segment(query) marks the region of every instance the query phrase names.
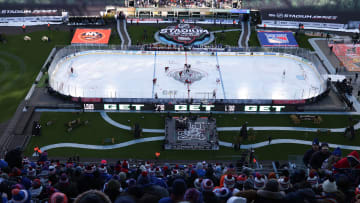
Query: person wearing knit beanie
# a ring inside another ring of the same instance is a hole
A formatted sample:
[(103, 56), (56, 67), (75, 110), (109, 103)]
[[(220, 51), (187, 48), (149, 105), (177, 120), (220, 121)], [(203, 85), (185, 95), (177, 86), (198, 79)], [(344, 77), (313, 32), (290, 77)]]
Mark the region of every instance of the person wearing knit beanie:
[(282, 190), (280, 193), (279, 189), (279, 185), (276, 179), (270, 179), (266, 184), (264, 189), (257, 190), (255, 202), (282, 202), (285, 197), (285, 194)]
[(306, 178), (306, 182), (308, 182), (311, 186), (313, 188), (317, 188), (318, 186), (318, 177), (316, 171), (312, 170), (309, 175), (307, 179)]
[(290, 187), (290, 182), (289, 177), (281, 177), (278, 181), (279, 185), (279, 189), (282, 191), (287, 191)]
[(270, 172), (268, 175), (268, 180), (273, 179), (277, 179), (276, 174), (274, 172)]
[(63, 193), (59, 192), (56, 192), (52, 194), (50, 198), (49, 203), (67, 203), (68, 201), (68, 200), (67, 196)]
[(43, 189), (43, 187), (40, 181), (40, 179), (34, 179), (32, 182), (32, 186), (29, 190), (29, 192), (31, 195), (31, 196), (36, 198), (36, 197), (40, 196), (41, 193)]
[(229, 198), (226, 203), (246, 203), (247, 201), (247, 199), (243, 197), (242, 197), (233, 196)]
[(30, 203), (31, 201), (31, 195), (27, 192), (29, 191), (24, 190), (14, 189), (10, 192), (12, 193), (12, 197), (11, 201), (14, 203)]
[(78, 195), (74, 201), (74, 203), (81, 203), (98, 202), (107, 203), (111, 203), (111, 201), (107, 195), (102, 192), (98, 190), (88, 190)]
[(184, 196), (184, 200), (189, 202), (192, 203), (200, 203), (200, 193), (197, 189), (193, 188), (188, 188), (190, 189), (187, 189)]
[(201, 184), (203, 180), (202, 178), (196, 178), (194, 182), (194, 187), (199, 190), (201, 189)]
[(212, 191), (214, 187), (214, 184), (212, 180), (210, 179), (204, 179), (201, 183), (201, 191)]
[(218, 199), (221, 201), (225, 201), (225, 202), (230, 198), (232, 194), (230, 190), (228, 188), (224, 187), (220, 188), (214, 189), (214, 191), (213, 191)]
[(323, 182), (322, 187), (323, 191), (326, 193), (333, 193), (337, 191), (337, 186), (335, 181), (332, 177), (332, 179), (327, 179), (327, 180)]
[(231, 189), (234, 188), (235, 184), (235, 177), (234, 177), (230, 174), (229, 174), (225, 176), (224, 181), (224, 187)]
[(259, 190), (259, 189), (263, 189), (265, 186), (265, 179), (258, 173), (257, 173), (254, 179), (254, 189)]

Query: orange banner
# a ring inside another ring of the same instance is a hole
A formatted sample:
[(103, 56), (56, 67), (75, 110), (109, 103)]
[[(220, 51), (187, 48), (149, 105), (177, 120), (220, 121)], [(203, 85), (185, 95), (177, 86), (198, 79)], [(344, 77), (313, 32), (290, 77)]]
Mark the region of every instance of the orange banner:
[(111, 29), (78, 29), (80, 28), (76, 29), (75, 33), (71, 42), (73, 44), (108, 44), (111, 33)]

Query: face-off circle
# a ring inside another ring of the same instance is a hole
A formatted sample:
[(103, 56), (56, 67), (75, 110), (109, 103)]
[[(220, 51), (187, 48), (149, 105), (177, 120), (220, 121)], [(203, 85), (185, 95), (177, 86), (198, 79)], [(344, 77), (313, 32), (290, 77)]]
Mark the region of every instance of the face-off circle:
[(179, 69), (172, 71), (168, 71), (170, 72), (166, 75), (182, 83), (191, 84), (197, 81), (199, 81), (203, 78), (207, 76), (207, 73), (201, 70), (197, 69), (190, 68), (188, 69)]

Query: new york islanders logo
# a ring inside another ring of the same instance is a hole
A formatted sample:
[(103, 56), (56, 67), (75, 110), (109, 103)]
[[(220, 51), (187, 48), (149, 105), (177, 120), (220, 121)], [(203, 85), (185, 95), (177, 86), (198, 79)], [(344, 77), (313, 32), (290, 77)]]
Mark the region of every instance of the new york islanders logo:
[(278, 33), (280, 34), (269, 33), (265, 33), (265, 35), (269, 43), (278, 44), (284, 44), (289, 43), (289, 42), (288, 38), (286, 34), (282, 34)]
[(102, 33), (94, 31), (89, 31), (91, 32), (85, 32), (80, 34), (79, 37), (81, 39), (85, 41), (87, 41), (92, 42), (97, 41), (103, 38), (105, 36)]

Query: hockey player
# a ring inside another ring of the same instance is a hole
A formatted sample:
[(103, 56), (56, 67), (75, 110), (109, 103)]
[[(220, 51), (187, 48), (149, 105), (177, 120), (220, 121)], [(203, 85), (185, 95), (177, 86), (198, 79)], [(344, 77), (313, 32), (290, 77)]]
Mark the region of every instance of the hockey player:
[(182, 77), (182, 73), (184, 72), (180, 71), (179, 73), (180, 79)]
[(169, 68), (167, 65), (165, 68), (165, 72), (166, 72), (170, 69)]
[(72, 66), (70, 69), (71, 74), (75, 73), (74, 72), (74, 70)]
[(286, 70), (284, 68), (283, 72), (283, 76), (282, 74), (284, 80), (286, 75)]
[(213, 99), (216, 99), (216, 90), (214, 88), (213, 93)]
[(157, 79), (155, 77), (153, 80), (153, 84), (156, 84)]

